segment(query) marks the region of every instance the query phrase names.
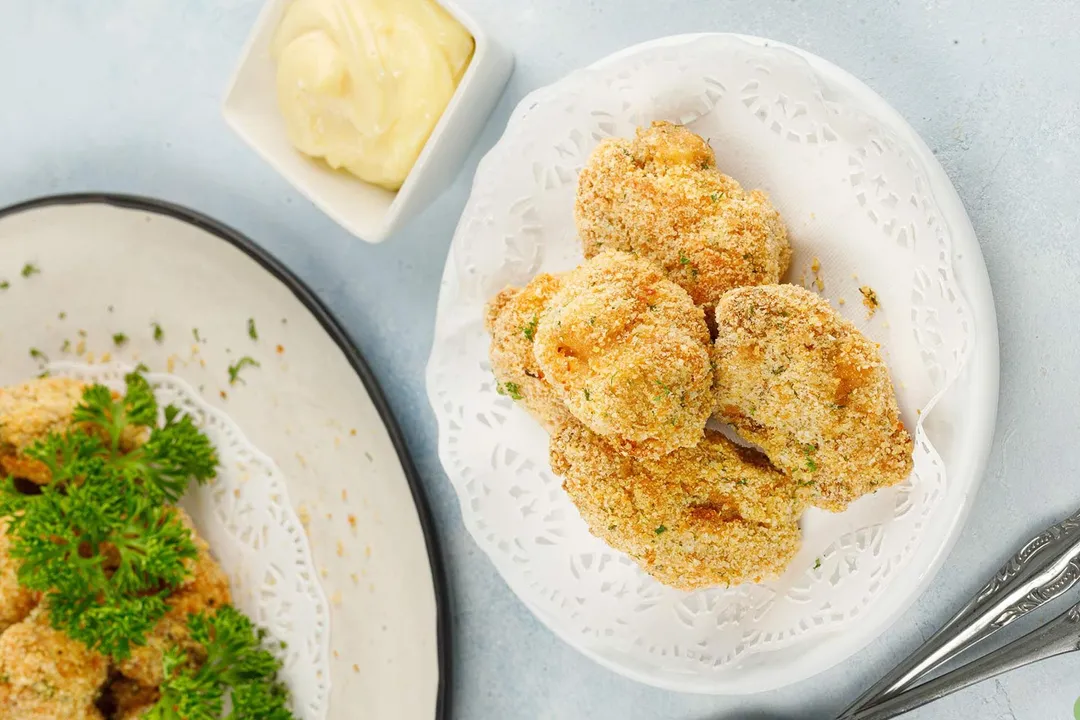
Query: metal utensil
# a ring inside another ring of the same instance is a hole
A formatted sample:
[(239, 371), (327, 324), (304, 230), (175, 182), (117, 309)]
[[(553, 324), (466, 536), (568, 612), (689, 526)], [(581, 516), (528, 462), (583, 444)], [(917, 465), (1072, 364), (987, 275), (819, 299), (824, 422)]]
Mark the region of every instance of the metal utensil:
[(1052, 621), (1030, 633), (957, 669), (915, 687), (892, 696), (885, 700), (856, 711), (854, 715), (844, 715), (852, 720), (888, 720), (961, 689), (1019, 667), (1061, 654), (1080, 650), (1080, 605), (1076, 605)]
[(1025, 544), (950, 621), (892, 671), (865, 692), (840, 716), (840, 720), (858, 716), (853, 712), (872, 703), (879, 703), (913, 685), (917, 680), (1014, 621), (1064, 593), (1080, 580), (1080, 511), (1048, 528)]

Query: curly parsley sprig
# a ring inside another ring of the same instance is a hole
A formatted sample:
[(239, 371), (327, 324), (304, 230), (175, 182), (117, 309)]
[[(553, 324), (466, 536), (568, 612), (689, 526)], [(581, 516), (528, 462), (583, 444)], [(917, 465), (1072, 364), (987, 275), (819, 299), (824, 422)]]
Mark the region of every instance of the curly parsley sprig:
[(201, 664), (194, 664), (184, 652), (174, 649), (168, 652), (165, 659), (165, 680), (160, 689), (162, 697), (147, 716), (147, 720), (220, 720), (228, 698), (231, 711), (224, 720), (245, 720), (249, 718), (264, 720), (291, 720), (293, 716), (287, 707), (288, 692), (276, 678), (282, 664), (264, 646), (266, 632), (252, 624), (250, 619), (232, 607), (223, 607), (213, 615), (191, 615), (189, 619), (190, 636), (204, 647), (205, 659)]
[[(209, 440), (173, 407), (165, 409), (166, 424), (157, 428), (158, 406), (148, 382), (137, 374), (127, 376), (127, 394), (115, 400), (108, 388), (98, 385), (87, 388), (73, 416), (75, 423), (66, 433), (51, 435), (28, 448), (25, 455), (46, 465), (53, 479), (35, 495), (22, 494), (10, 477), (0, 485), (0, 517), (7, 520), (11, 557), (19, 563), (18, 580), (26, 588), (42, 593), (49, 606), (52, 625), (90, 647), (120, 660), (128, 656), (133, 646), (144, 644), (148, 633), (167, 610), (165, 599), (190, 574), (185, 563), (198, 555), (191, 534), (168, 503), (180, 497), (190, 480), (204, 482), (215, 474), (217, 460)], [(124, 455), (120, 444), (126, 430), (151, 427), (146, 444)]]

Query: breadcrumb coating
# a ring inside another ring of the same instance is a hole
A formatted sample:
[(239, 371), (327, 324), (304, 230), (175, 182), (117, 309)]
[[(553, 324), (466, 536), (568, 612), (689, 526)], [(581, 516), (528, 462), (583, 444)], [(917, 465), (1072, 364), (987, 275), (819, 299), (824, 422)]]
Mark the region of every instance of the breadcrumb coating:
[(61, 377), (50, 377), (37, 379), (21, 384), (0, 389), (0, 472), (41, 484), (46, 483), (51, 479), (47, 468), (41, 462), (24, 457), (21, 453), (32, 443), (52, 433), (64, 431), (70, 424), (73, 410), (80, 401), (85, 385), (77, 380)]
[(559, 429), (551, 438), (550, 454), (553, 471), (564, 478), (564, 487), (594, 535), (633, 558), (644, 570), (665, 585), (684, 590), (761, 581), (780, 574), (799, 550), (801, 532), (796, 521), (804, 503), (796, 486), (756, 451), (740, 447), (717, 432), (707, 431), (698, 447), (678, 450), (662, 458), (642, 461), (628, 458), (587, 428), (575, 423)]
[(107, 658), (50, 626), (47, 612), (40, 605), (25, 619), (7, 629), (0, 637), (0, 707), (5, 711), (4, 718), (10, 720), (97, 720), (102, 717), (94, 704), (107, 677), (109, 663)]
[(145, 645), (134, 648), (129, 658), (119, 663), (117, 670), (126, 677), (143, 686), (158, 687), (163, 681), (163, 657), (166, 650), (173, 647), (186, 651), (197, 658), (203, 649), (190, 638), (187, 626), (189, 614), (215, 610), (232, 602), (228, 578), (220, 566), (210, 553), (208, 544), (195, 533), (190, 519), (182, 510), (178, 510), (184, 523), (192, 530), (198, 556), (194, 564), (192, 577), (167, 599), (169, 610), (151, 632)]
[(500, 392), (512, 398), (532, 414), (549, 432), (569, 417), (568, 411), (547, 380), (534, 355), (534, 344), (540, 318), (545, 312), (548, 304), (560, 287), (560, 277), (548, 274), (540, 274), (522, 288), (507, 287), (487, 304), (486, 327), (492, 338), (489, 353), (493, 371)]
[(576, 222), (586, 258), (610, 249), (634, 253), (651, 260), (693, 297), (695, 303), (704, 307), (711, 322), (713, 307), (725, 292), (737, 287), (779, 283), (792, 258), (785, 225), (766, 195), (759, 190), (745, 191), (738, 182), (717, 170), (714, 152), (706, 141), (684, 127), (667, 122), (654, 122), (650, 128), (638, 128), (635, 139), (611, 138), (601, 142), (580, 174), (575, 207)]
[(702, 311), (680, 287), (667, 279), (654, 264), (621, 252), (603, 252), (567, 274), (537, 324), (534, 349), (540, 370), (573, 415), (599, 435), (604, 435), (630, 455), (656, 456), (699, 443), (713, 406), (713, 377), (709, 347), (710, 337)]
[(38, 594), (20, 586), (17, 579), (18, 565), (9, 555), (10, 541), (7, 535), (7, 521), (0, 517), (0, 634), (12, 625), (25, 619), (36, 605), (39, 599)]
[(716, 368), (719, 413), (742, 437), (760, 446), (775, 466), (790, 474), (797, 483), (812, 490), (814, 506), (840, 512), (852, 501), (875, 490), (901, 482), (911, 473), (913, 443), (900, 418), (896, 399), (887, 368), (876, 346), (816, 294), (791, 284), (737, 289), (725, 295), (717, 308)]

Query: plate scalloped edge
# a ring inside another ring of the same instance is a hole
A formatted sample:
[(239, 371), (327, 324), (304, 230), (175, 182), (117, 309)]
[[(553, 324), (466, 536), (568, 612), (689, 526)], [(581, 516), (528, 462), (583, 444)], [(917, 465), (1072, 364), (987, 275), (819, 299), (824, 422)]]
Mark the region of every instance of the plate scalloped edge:
[[(917, 589), (895, 603), (893, 598), (863, 612), (859, 619), (864, 626), (872, 619), (872, 630), (858, 633), (833, 633), (823, 636), (832, 654), (823, 654), (819, 648), (810, 649), (798, 667), (785, 666), (784, 678), (758, 676), (725, 682), (710, 678), (704, 682), (682, 674), (660, 676), (632, 656), (604, 645), (603, 638), (587, 638), (571, 633), (547, 610), (528, 596), (538, 588), (510, 582), (512, 588), (539, 618), (566, 641), (599, 662), (634, 679), (672, 689), (705, 692), (746, 693), (774, 688), (814, 674), (840, 661), (864, 646), (906, 609), (933, 576), (956, 539), (985, 464), (996, 410), (997, 360), (996, 327), (988, 281), (974, 233), (951, 184), (926, 147), (905, 122), (875, 94), (854, 78), (819, 58), (782, 44), (741, 36), (693, 35), (662, 39), (628, 49), (527, 96), (513, 114), (504, 138), (511, 137), (528, 115), (559, 90), (617, 60), (665, 46), (678, 46), (705, 38), (737, 38), (749, 45), (777, 47), (796, 55), (817, 73), (826, 73), (863, 99), (915, 154), (931, 160), (922, 168), (933, 199), (948, 206), (953, 232), (962, 237), (964, 262), (956, 264), (965, 284), (964, 295), (974, 300), (979, 331), (973, 344), (956, 365), (954, 379), (961, 376), (981, 390), (979, 420), (966, 427), (967, 437), (979, 449), (954, 462), (953, 477), (964, 477), (966, 489), (953, 516), (943, 523), (944, 539), (912, 579)], [(515, 561), (492, 547), (497, 532), (469, 506), (468, 487), (480, 482), (460, 461), (455, 462), (450, 446), (455, 441), (446, 430), (462, 419), (460, 412), (437, 394), (438, 373), (452, 351), (448, 338), (471, 321), (456, 314), (461, 310), (445, 300), (460, 290), (458, 275), (477, 271), (457, 256), (464, 236), (490, 220), (481, 209), (473, 208), (481, 179), (495, 164), (507, 159), (503, 140), (482, 161), (470, 200), (452, 247), (443, 283), (436, 326), (436, 339), (428, 369), (428, 391), (440, 425), (440, 453), (447, 471), (459, 491), (466, 526), (506, 577), (506, 565)], [(525, 461), (535, 466), (525, 469), (541, 477), (542, 493), (558, 492), (557, 485), (534, 457)], [(534, 273), (545, 258), (527, 254), (511, 279), (520, 280), (522, 274)], [(528, 231), (543, 232), (536, 217), (526, 217)], [(927, 411), (947, 389), (947, 385), (921, 407)], [(525, 427), (511, 423), (514, 430), (529, 432)], [(512, 246), (516, 239), (507, 235), (505, 245)], [(965, 365), (968, 355), (976, 360), (974, 366)]]

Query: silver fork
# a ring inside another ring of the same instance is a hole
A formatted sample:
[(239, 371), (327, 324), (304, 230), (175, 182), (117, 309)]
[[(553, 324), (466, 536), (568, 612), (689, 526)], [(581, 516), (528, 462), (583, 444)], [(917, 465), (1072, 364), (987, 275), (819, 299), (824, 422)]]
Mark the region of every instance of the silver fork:
[[(887, 706), (895, 708), (920, 700), (913, 708), (978, 681), (1048, 656), (1039, 654), (1021, 643), (1045, 631), (1065, 638), (1071, 630), (1066, 614), (1039, 630), (969, 665), (911, 690), (912, 685), (943, 664), (1020, 618), (1063, 594), (1080, 580), (1080, 511), (1048, 528), (1025, 544), (950, 621), (892, 671), (864, 693), (840, 716), (839, 720), (894, 717), (878, 710)], [(857, 711), (872, 704), (879, 714), (861, 714)], [(895, 697), (899, 701), (889, 706), (889, 699)], [(899, 702), (902, 693), (907, 699)]]
[(856, 711), (853, 715), (842, 716), (853, 720), (888, 720), (966, 687), (1019, 667), (1062, 654), (1080, 650), (1080, 603), (1049, 623), (1022, 637), (957, 669)]

